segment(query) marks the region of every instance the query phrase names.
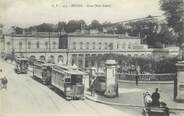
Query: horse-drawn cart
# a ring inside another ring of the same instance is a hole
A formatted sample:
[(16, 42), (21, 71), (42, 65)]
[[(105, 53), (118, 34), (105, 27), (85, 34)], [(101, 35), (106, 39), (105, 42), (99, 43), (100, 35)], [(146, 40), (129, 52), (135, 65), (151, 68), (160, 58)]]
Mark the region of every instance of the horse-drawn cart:
[(144, 98), (144, 104), (143, 113), (142, 111), (143, 116), (169, 116), (169, 109), (166, 104), (167, 103), (161, 102), (160, 102), (159, 106), (156, 106), (152, 105), (152, 101), (151, 96), (149, 92), (147, 92), (143, 94)]
[(165, 107), (147, 107), (143, 108), (143, 116), (169, 116), (169, 109)]

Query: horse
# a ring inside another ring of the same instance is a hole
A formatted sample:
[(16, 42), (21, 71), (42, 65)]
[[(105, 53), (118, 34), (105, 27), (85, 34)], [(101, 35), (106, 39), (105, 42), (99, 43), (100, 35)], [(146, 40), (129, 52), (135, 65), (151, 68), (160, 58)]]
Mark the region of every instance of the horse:
[(148, 91), (147, 91), (143, 93), (144, 105), (147, 107), (151, 106), (152, 100), (151, 93)]

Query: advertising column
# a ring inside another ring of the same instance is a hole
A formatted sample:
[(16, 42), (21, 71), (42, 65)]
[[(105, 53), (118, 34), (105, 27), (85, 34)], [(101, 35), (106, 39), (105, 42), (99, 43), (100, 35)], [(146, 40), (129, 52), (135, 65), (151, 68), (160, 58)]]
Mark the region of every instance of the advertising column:
[(178, 87), (174, 90), (176, 90), (176, 100), (184, 100), (184, 61), (180, 62), (179, 61), (176, 65), (177, 69), (177, 74), (176, 78), (177, 82), (175, 83), (177, 84), (176, 87)]
[(116, 97), (118, 94), (118, 84), (116, 78), (116, 66), (117, 64), (115, 60), (107, 60), (105, 64), (106, 66), (106, 90), (104, 95), (107, 97)]

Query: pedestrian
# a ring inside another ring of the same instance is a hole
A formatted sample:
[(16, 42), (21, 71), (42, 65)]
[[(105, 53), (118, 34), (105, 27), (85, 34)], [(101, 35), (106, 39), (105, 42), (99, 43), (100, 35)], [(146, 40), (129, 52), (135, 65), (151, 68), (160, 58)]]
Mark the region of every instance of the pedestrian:
[(155, 107), (160, 106), (160, 100), (159, 102), (160, 96), (160, 95), (158, 91), (158, 88), (156, 88), (154, 93), (153, 93), (151, 97), (152, 97), (152, 106), (157, 106)]
[(4, 75), (2, 71), (2, 69), (0, 69), (0, 90), (3, 86), (2, 82)]
[(136, 86), (138, 86), (138, 81), (139, 77), (137, 73), (135, 77), (136, 81)]
[(2, 84), (4, 89), (7, 89), (7, 85), (8, 81), (6, 77), (4, 75), (4, 78), (2, 80)]
[(174, 81), (174, 102), (176, 100), (177, 92), (177, 78), (175, 76)]
[(136, 86), (138, 86), (139, 77), (140, 71), (140, 67), (138, 65), (136, 68), (136, 77), (135, 75), (136, 82)]
[(91, 88), (90, 86), (91, 90), (91, 96), (94, 96), (95, 92), (95, 78), (94, 76), (91, 82)]

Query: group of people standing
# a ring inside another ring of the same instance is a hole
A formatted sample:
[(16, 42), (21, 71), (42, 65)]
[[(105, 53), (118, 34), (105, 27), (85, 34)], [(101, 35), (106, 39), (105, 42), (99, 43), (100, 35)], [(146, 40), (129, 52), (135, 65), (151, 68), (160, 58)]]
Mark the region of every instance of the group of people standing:
[(3, 88), (3, 89), (7, 89), (7, 85), (8, 81), (5, 75), (3, 73), (1, 68), (0, 70), (0, 89)]

